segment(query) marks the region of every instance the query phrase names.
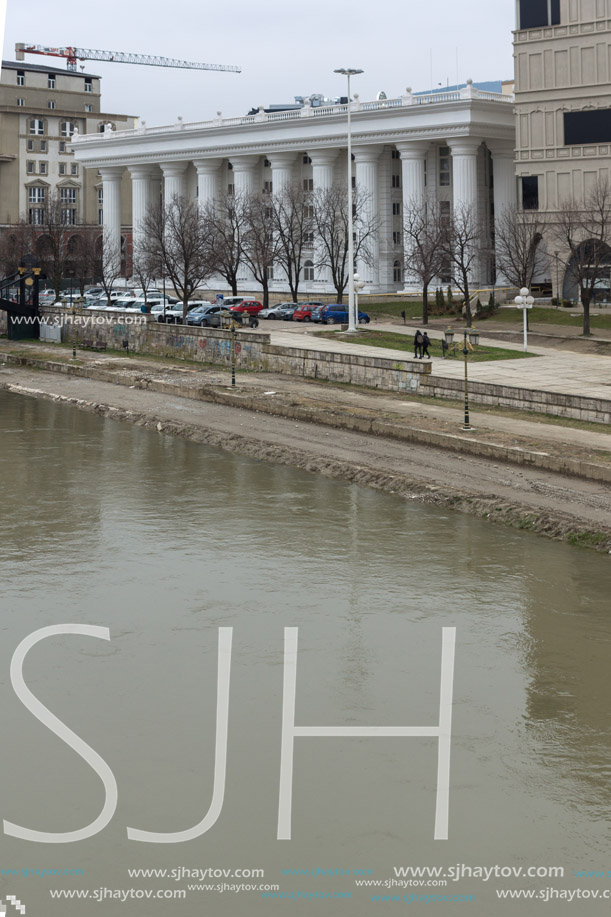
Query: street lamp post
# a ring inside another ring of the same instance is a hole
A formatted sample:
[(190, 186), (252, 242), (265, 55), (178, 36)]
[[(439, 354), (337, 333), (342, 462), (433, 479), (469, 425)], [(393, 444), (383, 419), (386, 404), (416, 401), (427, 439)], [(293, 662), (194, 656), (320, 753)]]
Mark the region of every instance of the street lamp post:
[(528, 321), (527, 316), (528, 309), (531, 309), (534, 303), (534, 299), (530, 293), (529, 289), (525, 287), (520, 290), (520, 294), (515, 299), (516, 306), (523, 310), (523, 328), (524, 352), (527, 352)]
[[(467, 338), (469, 339), (469, 344), (473, 347), (477, 347), (479, 340), (479, 332), (473, 328), (464, 328), (463, 354), (464, 360), (464, 421), (461, 429), (465, 432), (472, 432), (474, 428), (470, 426), (468, 383), (468, 358), (469, 350)], [(449, 328), (444, 332), (445, 342), (448, 348), (453, 344), (454, 334), (453, 329)]]
[(349, 294), (349, 317), (348, 332), (356, 332), (355, 300), (354, 277), (354, 244), (353, 213), (352, 166), (351, 105), (351, 91), (350, 84), (351, 76), (363, 73), (362, 69), (340, 68), (333, 72), (347, 76), (347, 175), (348, 197), (348, 260)]
[(354, 284), (355, 296), (355, 305), (356, 323), (358, 323), (359, 305), (358, 297), (359, 293), (363, 290), (366, 285), (366, 282), (361, 280), (358, 273), (354, 273), (353, 280)]
[(560, 306), (561, 297), (559, 277), (559, 252), (555, 250), (554, 257), (555, 255), (556, 277), (556, 307)]

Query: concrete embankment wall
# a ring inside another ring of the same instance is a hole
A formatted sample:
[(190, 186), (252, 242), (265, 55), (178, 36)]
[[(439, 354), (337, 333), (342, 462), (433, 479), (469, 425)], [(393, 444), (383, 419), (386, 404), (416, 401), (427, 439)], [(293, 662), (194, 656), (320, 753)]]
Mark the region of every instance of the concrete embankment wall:
[[(463, 384), (461, 380), (440, 377), (431, 371), (431, 364), (408, 359), (395, 360), (377, 356), (365, 356), (322, 350), (280, 346), (271, 343), (271, 335), (249, 330), (236, 333), (236, 363), (239, 368), (347, 383), (387, 391), (396, 391), (458, 401), (463, 399)], [(231, 332), (214, 329), (160, 324), (149, 316), (129, 315), (118, 313), (96, 313), (92, 310), (85, 310), (74, 317), (81, 322), (71, 323), (69, 313), (46, 308), (43, 315), (50, 324), (68, 320), (61, 328), (62, 340), (69, 344), (75, 335), (77, 342), (95, 341), (106, 343), (109, 349), (122, 350), (123, 341), (128, 340), (130, 351), (188, 359), (210, 364), (231, 364)], [(611, 423), (611, 400), (581, 397), (567, 394), (483, 383), (470, 379), (469, 396), (472, 403), (504, 407), (601, 423)]]

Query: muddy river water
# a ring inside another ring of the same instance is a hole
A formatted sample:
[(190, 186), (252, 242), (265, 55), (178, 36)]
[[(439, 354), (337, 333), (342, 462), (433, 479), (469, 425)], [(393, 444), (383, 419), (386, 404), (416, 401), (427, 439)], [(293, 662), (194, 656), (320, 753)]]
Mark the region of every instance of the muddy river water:
[[(608, 558), (326, 478), (225, 453), (60, 406), (0, 392), (0, 726), (2, 741), (0, 899), (16, 896), (31, 917), (79, 915), (265, 915), (272, 913), (366, 915), (385, 907), (468, 914), (608, 914), (611, 906), (611, 701), (611, 578)], [(293, 665), (285, 656), (285, 628), (298, 629), (295, 727), (423, 727), (439, 726), (442, 629), (456, 628), (447, 839), (435, 839), (439, 741), (436, 736), (302, 736), (294, 738), (289, 838), (278, 839), (283, 730), (291, 718), (282, 694)], [(56, 624), (109, 629), (109, 633), (45, 632), (21, 653), (26, 689), (97, 756), (93, 759), (24, 706), (14, 687), (20, 660), (13, 654), (26, 638)], [(222, 672), (230, 673), (226, 744), (217, 696), (219, 641)], [(66, 844), (66, 835), (90, 826), (106, 812), (106, 825)], [(211, 827), (191, 838), (180, 837), (207, 817)], [(27, 840), (15, 827), (44, 835)]]

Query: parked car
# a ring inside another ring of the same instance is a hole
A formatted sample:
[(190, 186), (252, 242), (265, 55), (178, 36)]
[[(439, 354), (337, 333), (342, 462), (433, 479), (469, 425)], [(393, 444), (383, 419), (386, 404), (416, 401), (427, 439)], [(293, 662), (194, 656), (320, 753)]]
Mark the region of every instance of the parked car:
[[(332, 304), (325, 307), (320, 314), (320, 321), (325, 324), (347, 324), (349, 320), (348, 311), (348, 306), (340, 304)], [(358, 315), (358, 324), (365, 324), (370, 322), (370, 315), (359, 310)]]
[(326, 307), (327, 306), (321, 305), (312, 310), (311, 317), (311, 321), (316, 323), (320, 323), (322, 314)]
[[(218, 315), (222, 308), (219, 304), (207, 302), (202, 302), (190, 311), (187, 317), (187, 325), (196, 325), (201, 327), (212, 326), (218, 326)], [(213, 320), (216, 319), (216, 325)]]
[[(166, 304), (165, 313), (163, 309), (163, 304), (161, 304), (161, 308), (157, 313), (157, 321), (162, 323), (175, 324), (183, 322), (183, 306), (182, 302), (176, 301), (175, 303)], [(201, 305), (201, 301), (187, 301), (187, 313), (189, 313), (195, 308)]]
[(303, 321), (307, 322), (311, 321), (312, 311), (324, 305), (323, 303), (317, 302), (305, 302), (303, 303), (299, 303), (292, 316), (292, 321)]
[[(256, 315), (263, 310), (263, 304), (257, 300), (249, 298), (244, 298), (239, 304), (229, 307), (229, 311), (233, 313), (246, 313), (250, 315)], [(227, 309), (227, 307), (224, 303), (224, 308)]]
[(292, 304), (287, 304), (286, 308), (283, 310), (282, 315), (283, 320), (287, 321), (291, 321), (293, 316), (298, 307), (298, 305), (294, 303), (290, 303)]
[(287, 309), (293, 310), (295, 305), (294, 303), (280, 303), (263, 310), (258, 313), (258, 318), (273, 320), (282, 319)]

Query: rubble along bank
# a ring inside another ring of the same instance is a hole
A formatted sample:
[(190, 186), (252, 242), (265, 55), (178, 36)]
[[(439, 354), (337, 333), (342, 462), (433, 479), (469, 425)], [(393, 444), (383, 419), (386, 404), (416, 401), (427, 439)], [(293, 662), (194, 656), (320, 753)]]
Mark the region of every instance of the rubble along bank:
[[(357, 433), (341, 432), (340, 449), (334, 448), (340, 435), (329, 441), (329, 430), (308, 422), (298, 434), (293, 420), (267, 417), (256, 412), (218, 405), (204, 405), (174, 396), (164, 397), (144, 390), (120, 388), (110, 383), (15, 369), (0, 375), (0, 387), (9, 391), (72, 406), (103, 416), (261, 460), (296, 467), (306, 471), (331, 476), (423, 503), (451, 508), (560, 541), (591, 548), (607, 553), (611, 552), (611, 529), (601, 519), (610, 518), (611, 490), (602, 501), (596, 490), (600, 485), (573, 482), (552, 474), (542, 481), (539, 470), (503, 471), (486, 459), (468, 460), (477, 466), (478, 476), (487, 470), (488, 477), (479, 488), (470, 487), (465, 472), (455, 468), (460, 459), (450, 453), (423, 447), (414, 465), (413, 453), (418, 450)], [(252, 419), (252, 430), (240, 433), (238, 428), (250, 426), (237, 420), (238, 416)], [(515, 499), (520, 477), (528, 486)], [(502, 475), (515, 475), (515, 483), (502, 481)], [(180, 417), (186, 414), (197, 415), (197, 423)], [(87, 387), (86, 398), (73, 393)], [(574, 513), (566, 513), (567, 504), (572, 506)], [(204, 409), (215, 416), (201, 416)], [(397, 462), (397, 453), (406, 460)]]

